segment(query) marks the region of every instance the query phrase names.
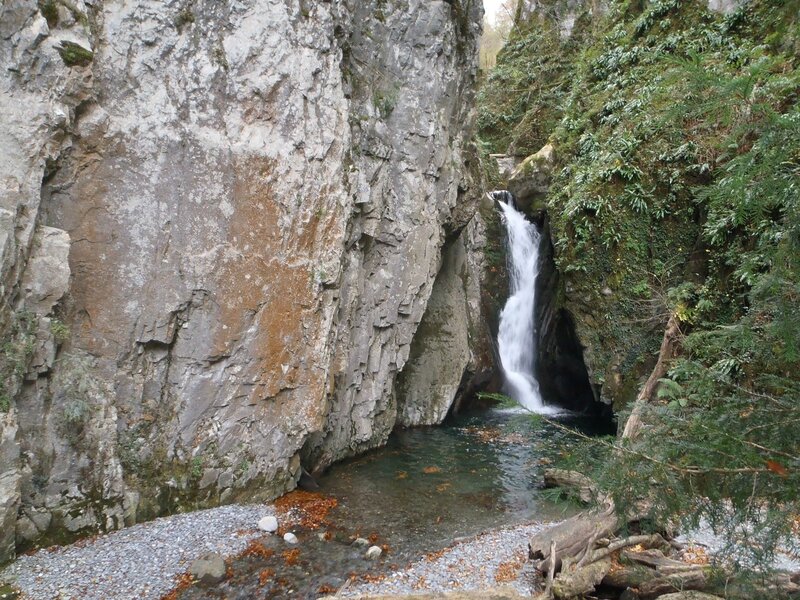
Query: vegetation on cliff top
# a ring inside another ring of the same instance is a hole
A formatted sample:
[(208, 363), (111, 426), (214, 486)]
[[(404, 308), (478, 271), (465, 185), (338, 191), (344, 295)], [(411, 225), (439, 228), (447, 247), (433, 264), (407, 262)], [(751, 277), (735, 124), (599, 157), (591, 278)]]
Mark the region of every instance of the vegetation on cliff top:
[(643, 415), (649, 429), (628, 447), (637, 451), (609, 454), (617, 468), (600, 467), (595, 473), (623, 506), (641, 494), (643, 480), (662, 492), (654, 495), (660, 517), (705, 517), (736, 539), (750, 538), (754, 565), (794, 538), (800, 488), (800, 220), (800, 27), (797, 1), (752, 0), (726, 16), (709, 12), (704, 4), (686, 0), (612, 1), (602, 15), (580, 15), (568, 40), (558, 36), (559, 23), (540, 10), (514, 31), (480, 95), (479, 130), (493, 151), (535, 152), (546, 140), (555, 145), (559, 168), (547, 204), (558, 266), (564, 274), (569, 308), (574, 313), (598, 381), (616, 401), (630, 401), (651, 365), (668, 318), (673, 314), (680, 323), (682, 348)]

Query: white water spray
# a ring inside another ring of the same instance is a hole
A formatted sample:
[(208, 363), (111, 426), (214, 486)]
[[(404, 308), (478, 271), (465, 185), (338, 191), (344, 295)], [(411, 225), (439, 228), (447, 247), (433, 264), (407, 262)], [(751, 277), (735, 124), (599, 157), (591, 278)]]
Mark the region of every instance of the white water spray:
[(541, 235), (535, 224), (526, 220), (523, 214), (514, 208), (511, 194), (507, 192), (494, 192), (491, 197), (497, 200), (503, 212), (503, 219), (507, 229), (508, 243), (510, 295), (500, 315), (498, 342), (500, 358), (506, 381), (507, 392), (524, 407), (532, 412), (543, 414), (555, 414), (561, 411), (544, 404), (534, 372), (534, 361), (536, 350), (536, 341), (534, 320), (535, 310), (535, 286), (538, 273), (539, 245)]

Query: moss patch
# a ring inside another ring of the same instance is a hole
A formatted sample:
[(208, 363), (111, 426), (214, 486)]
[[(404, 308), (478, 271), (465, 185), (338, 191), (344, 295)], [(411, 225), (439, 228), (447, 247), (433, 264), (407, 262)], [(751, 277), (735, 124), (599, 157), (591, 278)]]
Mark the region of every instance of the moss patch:
[(94, 57), (93, 52), (76, 43), (68, 41), (63, 41), (58, 49), (60, 55), (63, 61), (67, 66), (72, 67), (78, 66), (82, 67), (87, 66), (91, 63)]

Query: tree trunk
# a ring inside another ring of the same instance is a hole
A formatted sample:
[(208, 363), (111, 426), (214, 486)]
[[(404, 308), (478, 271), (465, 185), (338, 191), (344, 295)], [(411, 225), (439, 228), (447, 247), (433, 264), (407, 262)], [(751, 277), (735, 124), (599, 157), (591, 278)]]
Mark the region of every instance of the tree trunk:
[(644, 406), (651, 401), (658, 385), (658, 380), (666, 375), (670, 361), (676, 357), (680, 349), (680, 341), (682, 337), (677, 316), (673, 313), (669, 318), (664, 335), (656, 364), (648, 379), (638, 394), (632, 411), (627, 421), (621, 437), (633, 439), (637, 436), (641, 427), (641, 412)]

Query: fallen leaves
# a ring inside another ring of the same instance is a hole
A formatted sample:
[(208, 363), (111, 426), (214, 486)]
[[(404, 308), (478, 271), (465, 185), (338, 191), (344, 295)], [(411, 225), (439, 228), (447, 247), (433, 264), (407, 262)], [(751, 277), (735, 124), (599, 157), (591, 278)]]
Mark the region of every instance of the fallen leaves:
[(437, 466), (427, 466), (422, 469), (423, 473), (428, 474), (434, 474), (439, 473), (441, 472), (441, 468)]
[(273, 549), (268, 549), (260, 540), (251, 540), (239, 556), (242, 557), (255, 557), (267, 560), (272, 557), (274, 553)]
[(193, 585), (194, 581), (193, 577), (187, 572), (176, 576), (176, 586), (168, 593), (162, 596), (160, 600), (177, 600), (179, 594)]
[(686, 548), (682, 554), (681, 557), (682, 562), (699, 565), (705, 565), (709, 563), (709, 557), (707, 552), (702, 546), (693, 546), (693, 545)]
[(338, 505), (338, 501), (334, 498), (327, 497), (317, 492), (309, 492), (302, 490), (295, 490), (275, 500), (275, 508), (286, 517), (293, 519), (298, 524), (308, 529), (317, 529), (322, 525), (327, 523), (327, 514)]
[(282, 556), (287, 566), (292, 566), (297, 564), (300, 554), (299, 549), (295, 549), (287, 550), (282, 552)]
[(519, 577), (519, 573), (525, 561), (525, 556), (518, 554), (512, 559), (500, 563), (495, 574), (495, 581), (498, 583), (504, 583), (514, 581)]

